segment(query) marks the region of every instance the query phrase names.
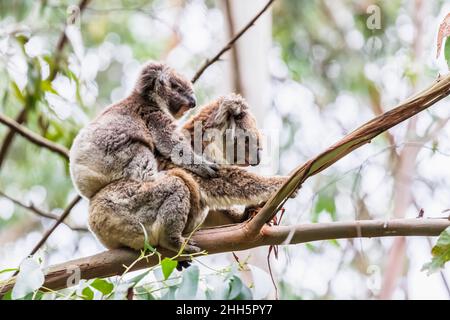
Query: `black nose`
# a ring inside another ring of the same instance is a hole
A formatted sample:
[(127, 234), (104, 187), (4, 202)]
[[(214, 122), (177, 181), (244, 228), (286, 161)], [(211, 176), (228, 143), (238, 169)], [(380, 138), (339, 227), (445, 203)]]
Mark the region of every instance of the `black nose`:
[(194, 96), (190, 96), (192, 97), (189, 97), (188, 102), (189, 100), (189, 108), (194, 108), (196, 105), (196, 100)]

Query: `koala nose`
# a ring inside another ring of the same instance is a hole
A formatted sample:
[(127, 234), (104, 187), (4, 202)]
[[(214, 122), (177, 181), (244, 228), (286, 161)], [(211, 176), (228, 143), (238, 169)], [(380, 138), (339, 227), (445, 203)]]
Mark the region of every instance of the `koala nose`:
[(196, 107), (196, 98), (194, 96), (190, 96), (188, 99), (189, 102), (188, 106), (189, 104), (189, 108), (193, 108)]

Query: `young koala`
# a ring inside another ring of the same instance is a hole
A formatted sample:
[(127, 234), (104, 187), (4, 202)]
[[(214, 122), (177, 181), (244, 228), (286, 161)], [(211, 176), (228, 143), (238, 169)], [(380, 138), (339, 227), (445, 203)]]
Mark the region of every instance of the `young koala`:
[[(173, 70), (163, 64), (157, 63), (148, 63), (142, 69), (134, 89), (130, 95), (121, 101), (108, 107), (76, 136), (70, 151), (70, 173), (75, 186), (81, 195), (90, 199), (102, 188), (114, 181), (125, 179), (139, 182), (156, 180), (157, 162), (155, 158), (155, 152), (160, 157), (169, 159), (180, 167), (206, 178), (216, 176), (217, 166), (194, 153), (184, 135), (178, 131), (175, 120), (189, 109), (195, 107), (196, 103), (191, 83)], [(178, 150), (183, 150), (181, 155)]]
[[(149, 243), (154, 246), (161, 246), (177, 252), (186, 241), (185, 237), (203, 222), (210, 209), (218, 209), (238, 220), (242, 219), (242, 214), (229, 209), (235, 205), (243, 205), (252, 206), (260, 204), (265, 201), (286, 181), (286, 177), (266, 177), (252, 173), (233, 165), (223, 165), (219, 167), (216, 177), (205, 178), (193, 172), (188, 172), (164, 157), (158, 157), (162, 178), (149, 182), (145, 181), (140, 183), (125, 179), (109, 184), (95, 195), (90, 202), (89, 224), (102, 243), (111, 248), (125, 246), (137, 249), (142, 248), (144, 243), (144, 227), (148, 237)], [(232, 134), (240, 129), (248, 131), (250, 135), (254, 135), (259, 149), (259, 132), (256, 127), (256, 122), (244, 100), (238, 96), (233, 95), (217, 100), (202, 108), (200, 113), (184, 125), (186, 137), (194, 133), (195, 122), (200, 123), (203, 134), (208, 129), (217, 129), (224, 139), (229, 128)], [(184, 248), (186, 253), (199, 252), (199, 248), (190, 240)], [(245, 163), (250, 163), (249, 152), (245, 152)], [(212, 142), (204, 142), (204, 146), (208, 146), (212, 143), (218, 143), (220, 138)], [(209, 156), (218, 157), (220, 153), (214, 153)], [(215, 149), (223, 148), (223, 145)]]

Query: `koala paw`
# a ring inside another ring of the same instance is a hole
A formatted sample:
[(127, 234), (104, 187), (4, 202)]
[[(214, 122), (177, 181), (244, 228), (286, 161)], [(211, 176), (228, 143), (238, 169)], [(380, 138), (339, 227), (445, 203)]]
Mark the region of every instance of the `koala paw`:
[(183, 261), (178, 261), (178, 263), (176, 267), (177, 270), (181, 272), (183, 269), (187, 269), (191, 264), (191, 260), (181, 260)]
[(194, 167), (192, 171), (197, 174), (204, 178), (212, 178), (217, 177), (218, 173), (219, 167), (217, 164), (206, 162), (208, 163), (203, 163)]

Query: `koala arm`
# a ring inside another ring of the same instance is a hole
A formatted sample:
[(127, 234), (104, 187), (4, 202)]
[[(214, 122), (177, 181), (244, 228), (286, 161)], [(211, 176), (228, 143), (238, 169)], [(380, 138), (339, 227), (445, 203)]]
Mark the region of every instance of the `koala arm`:
[(154, 112), (152, 117), (149, 117), (147, 126), (153, 139), (155, 147), (163, 157), (170, 159), (175, 164), (199, 175), (206, 178), (216, 176), (216, 172), (218, 169), (217, 165), (213, 164), (194, 152), (191, 145), (184, 135), (179, 131), (171, 118), (163, 112)]
[(235, 205), (253, 206), (257, 206), (266, 201), (279, 189), (288, 178), (284, 176), (265, 176), (256, 174), (235, 166), (223, 166), (219, 169), (217, 178), (206, 179), (198, 176), (193, 176), (197, 182), (205, 197), (205, 201), (208, 206), (213, 209), (225, 209)]

